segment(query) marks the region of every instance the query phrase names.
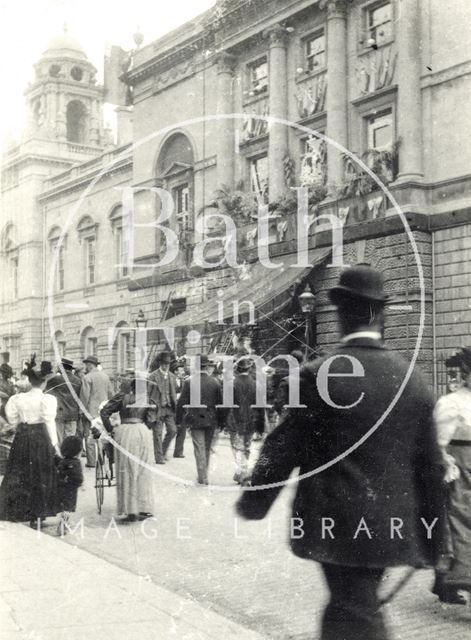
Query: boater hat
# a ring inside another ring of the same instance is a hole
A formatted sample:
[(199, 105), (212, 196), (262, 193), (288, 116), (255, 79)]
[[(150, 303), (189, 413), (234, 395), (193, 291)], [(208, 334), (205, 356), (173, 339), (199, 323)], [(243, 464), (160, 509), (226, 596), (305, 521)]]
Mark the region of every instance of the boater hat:
[(91, 356), (87, 356), (83, 361), (83, 363), (90, 363), (96, 366), (100, 363), (97, 357), (92, 355)]
[(172, 360), (170, 352), (166, 351), (163, 351), (158, 358), (159, 365), (163, 363), (165, 364), (169, 364), (173, 361)]
[(361, 264), (345, 269), (341, 274), (339, 280), (339, 284), (330, 289), (329, 294), (331, 301), (335, 304), (346, 298), (359, 298), (365, 300), (385, 303), (390, 297), (388, 293), (384, 290), (383, 276), (380, 272), (368, 265)]

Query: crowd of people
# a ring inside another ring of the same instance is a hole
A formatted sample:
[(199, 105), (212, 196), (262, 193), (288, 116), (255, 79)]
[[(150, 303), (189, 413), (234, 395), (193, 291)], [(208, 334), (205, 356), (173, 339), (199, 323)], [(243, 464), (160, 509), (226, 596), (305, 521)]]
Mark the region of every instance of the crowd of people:
[[(152, 467), (184, 456), (188, 430), (192, 438), (198, 486), (208, 485), (209, 460), (221, 429), (228, 433), (234, 459), (234, 482), (251, 489), (243, 492), (236, 506), (238, 514), (249, 519), (263, 519), (293, 469), (299, 468), (300, 479), (292, 512), (304, 534), (290, 539), (295, 555), (320, 562), (332, 596), (323, 618), (322, 640), (338, 638), (383, 640), (387, 635), (377, 591), (387, 566), (435, 567), (434, 593), (445, 603), (464, 604), (463, 590), (471, 593), (471, 349), (463, 348), (460, 357), (461, 381), (452, 392), (440, 398), (436, 404), (417, 366), (399, 395), (410, 364), (384, 346), (384, 322), (387, 297), (380, 273), (362, 264), (345, 270), (329, 295), (337, 309), (342, 338), (338, 349), (301, 367), (300, 388), (303, 408), (287, 409), (290, 378), (265, 371), (273, 383), (269, 388), (270, 409), (257, 408), (255, 365), (249, 353), (237, 358), (234, 380), (234, 407), (223, 408), (222, 372), (208, 354), (199, 357), (200, 403), (192, 405), (192, 380), (185, 362), (167, 350), (160, 353), (147, 376), (148, 407), (137, 406), (137, 380), (131, 370), (121, 381), (117, 392), (95, 356), (84, 358), (86, 372), (77, 374), (72, 361), (64, 357), (56, 374), (46, 361), (38, 368), (32, 360), (16, 381), (8, 364), (0, 366), (1, 418), (4, 432), (14, 432), (0, 495), (0, 519), (28, 521), (37, 528), (45, 518), (60, 513), (63, 520), (76, 508), (77, 490), (83, 480), (80, 457), (85, 454), (87, 467), (96, 465), (96, 439), (110, 433), (116, 449), (118, 513), (126, 523), (151, 517), (155, 510)], [(344, 527), (334, 535), (318, 536), (319, 522), (325, 518)], [(264, 440), (254, 469), (249, 469), (251, 443), (256, 438)], [(359, 516), (375, 532), (357, 541)], [(405, 525), (399, 536), (391, 535), (390, 518)], [(301, 365), (304, 354), (292, 352)], [(322, 373), (327, 383), (318, 382)]]

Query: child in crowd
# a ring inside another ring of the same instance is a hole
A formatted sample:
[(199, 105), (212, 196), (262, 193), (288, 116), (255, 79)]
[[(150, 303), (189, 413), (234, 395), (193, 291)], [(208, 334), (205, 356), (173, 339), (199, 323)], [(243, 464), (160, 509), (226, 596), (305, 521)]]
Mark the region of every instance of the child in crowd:
[(63, 439), (61, 446), (61, 453), (63, 457), (59, 461), (57, 465), (58, 477), (57, 481), (58, 503), (60, 511), (60, 520), (57, 530), (58, 535), (64, 536), (70, 521), (70, 513), (75, 512), (77, 501), (77, 496), (78, 488), (83, 484), (83, 475), (80, 457), (82, 446), (81, 439), (76, 436), (69, 436)]

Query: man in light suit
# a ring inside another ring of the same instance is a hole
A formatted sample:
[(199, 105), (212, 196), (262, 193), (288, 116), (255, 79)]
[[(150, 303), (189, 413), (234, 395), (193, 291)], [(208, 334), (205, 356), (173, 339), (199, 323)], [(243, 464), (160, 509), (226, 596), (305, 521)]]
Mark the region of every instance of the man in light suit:
[(114, 393), (110, 379), (106, 373), (98, 369), (99, 361), (96, 356), (89, 356), (82, 361), (85, 365), (87, 372), (83, 378), (80, 394), (80, 398), (87, 411), (88, 415), (82, 414), (83, 439), (85, 439), (86, 455), (87, 460), (86, 467), (94, 467), (96, 463), (96, 458), (95, 443), (90, 433), (91, 425), (90, 418), (96, 418), (99, 414), (99, 407), (101, 403), (110, 399)]
[[(433, 563), (440, 545), (439, 526), (435, 526), (430, 537), (423, 520), (430, 526), (441, 518), (442, 494), (440, 459), (435, 441), (432, 420), (433, 398), (416, 366), (403, 390), (401, 386), (408, 373), (408, 363), (398, 354), (388, 350), (382, 342), (386, 298), (381, 273), (364, 264), (344, 270), (337, 286), (330, 291), (331, 302), (337, 307), (342, 337), (340, 344), (329, 357), (320, 358), (302, 368), (300, 378), (301, 403), (307, 408), (290, 410), (277, 428), (267, 436), (251, 478), (252, 487), (242, 495), (237, 506), (239, 514), (250, 519), (263, 519), (293, 469), (299, 468), (300, 479), (292, 509), (293, 524), (290, 547), (296, 556), (320, 562), (330, 593), (330, 600), (323, 616), (321, 640), (384, 640), (388, 637), (377, 591), (387, 567), (403, 565), (422, 568)], [(391, 520), (403, 525), (400, 534), (392, 533)]]
[[(149, 423), (153, 432), (155, 462), (158, 464), (164, 464), (170, 444), (176, 435), (175, 411), (176, 407), (177, 394), (176, 390), (177, 386), (176, 377), (170, 370), (171, 356), (170, 352), (162, 352), (158, 359), (159, 367), (148, 376), (148, 395), (150, 404), (156, 407), (149, 412)], [(165, 437), (163, 437), (164, 424), (166, 429)]]

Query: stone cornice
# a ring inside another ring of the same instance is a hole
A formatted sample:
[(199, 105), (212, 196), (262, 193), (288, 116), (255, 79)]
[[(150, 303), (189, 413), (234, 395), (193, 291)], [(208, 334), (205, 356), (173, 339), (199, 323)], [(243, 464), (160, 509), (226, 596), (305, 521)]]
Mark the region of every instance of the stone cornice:
[(444, 83), (463, 76), (471, 74), (471, 61), (466, 61), (433, 73), (424, 74), (421, 78), (421, 86), (424, 88)]

